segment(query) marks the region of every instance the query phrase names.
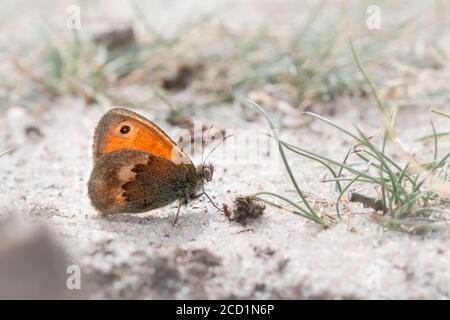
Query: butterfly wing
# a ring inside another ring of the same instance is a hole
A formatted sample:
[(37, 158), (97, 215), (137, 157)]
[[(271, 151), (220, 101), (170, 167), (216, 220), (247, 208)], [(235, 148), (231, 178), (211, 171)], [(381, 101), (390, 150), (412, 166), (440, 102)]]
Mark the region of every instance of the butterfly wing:
[(143, 151), (176, 163), (193, 164), (189, 158), (177, 145), (173, 140), (169, 137), (155, 124), (144, 117), (132, 111), (122, 108), (113, 108), (106, 113), (101, 119), (96, 129), (94, 139), (93, 154), (94, 162), (100, 157), (111, 152), (125, 148), (130, 149)]
[(195, 188), (196, 182), (196, 175), (195, 166), (188, 164), (176, 164), (166, 159), (142, 151), (130, 149), (122, 149), (108, 153), (97, 160), (88, 183), (88, 192), (93, 206), (104, 214), (144, 212), (167, 205), (178, 199), (183, 198), (189, 192)]

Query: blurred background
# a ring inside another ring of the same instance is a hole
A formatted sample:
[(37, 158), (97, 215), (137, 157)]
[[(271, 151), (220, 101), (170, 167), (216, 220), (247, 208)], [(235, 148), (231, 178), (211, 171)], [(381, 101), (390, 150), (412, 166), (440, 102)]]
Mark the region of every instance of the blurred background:
[[(1, 26), (1, 84), (0, 105), (44, 106), (59, 96), (70, 95), (84, 99), (86, 104), (101, 103), (123, 104), (148, 107), (163, 103), (170, 112), (170, 117), (231, 101), (237, 93), (256, 98), (267, 96), (285, 102), (294, 108), (307, 108), (319, 104), (326, 104), (342, 96), (366, 94), (367, 87), (355, 66), (349, 44), (349, 34), (353, 35), (356, 46), (371, 76), (379, 85), (384, 95), (395, 98), (400, 105), (425, 104), (430, 96), (438, 98), (434, 103), (445, 104), (448, 98), (448, 42), (449, 4), (445, 1), (302, 1), (216, 1), (207, 3), (198, 1), (41, 1), (38, 5), (31, 1), (2, 1)], [(190, 111), (180, 111), (186, 105)]]

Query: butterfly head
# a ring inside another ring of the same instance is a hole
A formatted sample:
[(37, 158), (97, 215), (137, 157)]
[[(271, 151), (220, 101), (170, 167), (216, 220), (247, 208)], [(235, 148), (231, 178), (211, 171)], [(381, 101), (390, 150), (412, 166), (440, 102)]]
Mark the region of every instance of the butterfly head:
[(212, 165), (213, 164), (202, 164), (197, 167), (197, 174), (199, 178), (200, 178), (202, 182), (209, 182), (212, 180), (214, 169)]

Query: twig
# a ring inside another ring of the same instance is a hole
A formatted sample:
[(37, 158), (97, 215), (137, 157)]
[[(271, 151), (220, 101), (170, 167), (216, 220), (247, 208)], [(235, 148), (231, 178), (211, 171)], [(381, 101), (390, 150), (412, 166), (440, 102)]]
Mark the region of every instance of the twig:
[(352, 202), (362, 203), (366, 208), (371, 208), (377, 211), (383, 211), (383, 213), (387, 213), (387, 209), (383, 204), (382, 200), (369, 197), (358, 193), (354, 192), (350, 193), (349, 201)]

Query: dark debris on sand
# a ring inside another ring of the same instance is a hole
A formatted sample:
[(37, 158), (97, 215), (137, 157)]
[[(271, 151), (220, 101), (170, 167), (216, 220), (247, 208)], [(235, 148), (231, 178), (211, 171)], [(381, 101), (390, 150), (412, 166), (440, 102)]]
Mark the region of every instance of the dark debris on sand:
[(190, 84), (194, 78), (195, 75), (200, 72), (203, 68), (203, 64), (197, 63), (199, 64), (183, 64), (179, 66), (175, 74), (171, 76), (167, 77), (162, 80), (162, 86), (165, 90), (172, 91), (180, 91), (186, 89)]
[(263, 214), (265, 209), (265, 205), (258, 201), (255, 196), (239, 196), (234, 199), (233, 208), (230, 208), (227, 204), (223, 204), (223, 210), (226, 217), (231, 221), (235, 221), (241, 224), (246, 224), (249, 219), (256, 219)]
[(136, 40), (133, 28), (130, 26), (119, 26), (119, 27), (109, 30), (103, 32), (96, 35), (93, 40), (97, 44), (102, 45), (109, 50), (114, 50), (127, 47), (135, 43)]

